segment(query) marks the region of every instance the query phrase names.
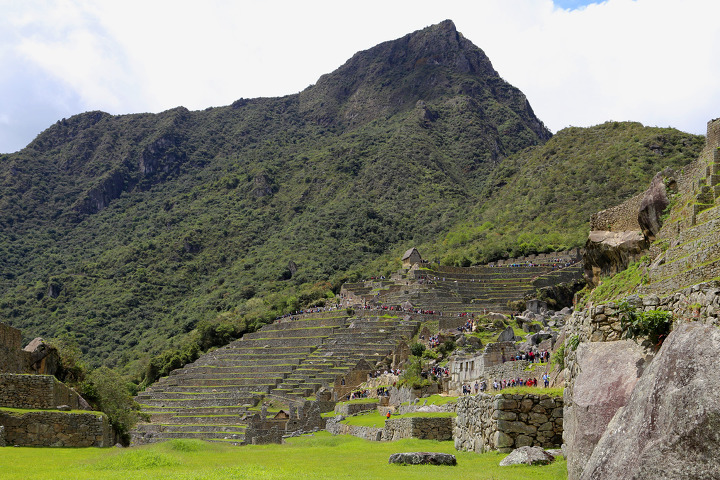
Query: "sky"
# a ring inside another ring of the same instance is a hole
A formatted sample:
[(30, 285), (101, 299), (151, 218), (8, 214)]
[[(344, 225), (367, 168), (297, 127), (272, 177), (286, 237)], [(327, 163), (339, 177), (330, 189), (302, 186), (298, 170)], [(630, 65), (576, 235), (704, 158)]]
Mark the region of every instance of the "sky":
[(340, 2), (336, 0), (22, 0), (0, 0), (0, 153), (17, 152), (57, 120), (87, 111), (100, 110), (115, 114), (158, 112), (182, 105), (192, 110), (231, 104), (237, 98), (273, 97), (297, 93), (315, 83), (320, 76), (335, 70), (355, 53), (447, 19), (453, 20), (459, 32), (484, 51), (504, 79), (524, 92), (538, 117), (554, 132), (569, 126), (589, 126), (609, 121), (635, 120), (650, 126), (672, 127), (704, 135), (707, 121), (720, 116), (720, 2), (713, 0), (446, 0)]

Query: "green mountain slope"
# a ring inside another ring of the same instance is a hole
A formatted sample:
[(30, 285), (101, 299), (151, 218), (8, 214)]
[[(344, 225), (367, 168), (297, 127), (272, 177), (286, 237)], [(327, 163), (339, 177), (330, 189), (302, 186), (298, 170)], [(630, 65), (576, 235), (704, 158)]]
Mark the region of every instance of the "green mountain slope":
[(163, 113), (114, 116), (94, 111), (59, 121), (17, 154), (0, 156), (0, 319), (22, 329), (26, 336), (64, 337), (78, 344), (90, 364), (135, 368), (157, 353), (219, 318), (233, 326), (213, 332), (224, 339), (320, 298), (346, 278), (387, 270), (408, 246), (419, 245), (424, 256), (459, 264), (491, 259), (500, 254), (583, 243), (589, 214), (643, 190), (656, 170), (689, 162), (700, 151), (700, 138), (672, 130), (624, 124), (565, 130), (553, 138), (535, 116), (523, 94), (500, 78), (485, 55), (447, 21), (354, 55), (347, 63), (301, 93), (280, 98), (240, 99), (229, 106), (193, 112), (181, 107)]
[(654, 174), (668, 166), (679, 170), (697, 157), (704, 144), (704, 137), (685, 133), (669, 128), (645, 127), (635, 122), (610, 122), (589, 128), (572, 127), (562, 130), (546, 143), (503, 159), (490, 176), (476, 206), (465, 221), (453, 227), (441, 241), (427, 246), (427, 250), (447, 264), (482, 263), (505, 257), (519, 256), (540, 251), (555, 251), (584, 244), (587, 238), (590, 216), (599, 211), (619, 204), (628, 198), (645, 190)]
[(327, 290), (328, 285), (312, 285), (376, 261), (379, 255), (433, 239), (462, 218), (497, 162), (503, 157), (551, 138), (521, 92), (499, 78), (486, 56), (447, 21), (358, 54), (300, 94), (279, 98), (238, 100), (230, 106), (191, 112), (181, 107), (163, 113), (115, 116), (93, 111), (57, 123), (38, 136), (24, 151), (0, 157), (0, 316), (29, 336), (74, 337), (92, 364), (120, 365), (165, 348), (171, 338), (227, 311), (256, 323)]

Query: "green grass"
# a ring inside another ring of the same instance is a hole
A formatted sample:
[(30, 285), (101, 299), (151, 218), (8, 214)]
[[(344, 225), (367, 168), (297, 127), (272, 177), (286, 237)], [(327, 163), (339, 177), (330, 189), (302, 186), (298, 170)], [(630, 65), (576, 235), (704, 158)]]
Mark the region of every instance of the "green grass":
[[(544, 395), (548, 395), (552, 397), (562, 397), (564, 388), (562, 387), (553, 387), (549, 388), (537, 387), (514, 387), (506, 388), (497, 393), (507, 394), (522, 395), (529, 394)], [(537, 380), (541, 383), (541, 378)]]
[(27, 409), (11, 408), (1, 407), (0, 412), (6, 413), (17, 416), (35, 412), (49, 412), (69, 414), (85, 414), (102, 415), (106, 415), (102, 412), (96, 411), (76, 410), (66, 411), (62, 411), (54, 409)]
[[(453, 403), (457, 401), (458, 397), (456, 396), (448, 396), (436, 394), (425, 398), (420, 398), (418, 405), (444, 405), (448, 403)], [(404, 402), (403, 405), (409, 405), (409, 402)]]
[[(377, 410), (348, 417), (342, 422), (349, 425), (358, 426), (375, 427), (380, 428), (384, 427), (386, 419), (385, 415), (381, 415)], [(415, 417), (433, 418), (442, 417), (454, 417), (457, 415), (453, 412), (416, 412), (412, 413), (399, 415), (392, 415), (392, 419)]]
[[(237, 447), (222, 444), (188, 440), (174, 440), (160, 444), (126, 449), (104, 449), (16, 448), (10, 447), (0, 448), (0, 469), (4, 480), (30, 480), (91, 479), (95, 480), (174, 479), (180, 480), (261, 479), (279, 480), (288, 479), (372, 479), (391, 478), (395, 480), (425, 478), (442, 479), (493, 479), (522, 480), (567, 479), (566, 462), (561, 457), (553, 465), (538, 467), (519, 466), (501, 467), (497, 465), (506, 455), (495, 453), (479, 454), (455, 451), (453, 441), (403, 440), (395, 442), (370, 442), (348, 436), (332, 436), (324, 432), (316, 435), (290, 439), (287, 444)], [(459, 464), (455, 467), (388, 465), (388, 458), (394, 452), (431, 451), (455, 454)]]

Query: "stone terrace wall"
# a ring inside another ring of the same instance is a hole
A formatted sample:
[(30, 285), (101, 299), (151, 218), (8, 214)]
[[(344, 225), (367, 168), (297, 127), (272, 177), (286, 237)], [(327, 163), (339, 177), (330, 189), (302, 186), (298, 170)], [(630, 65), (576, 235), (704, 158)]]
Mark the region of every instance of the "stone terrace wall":
[(591, 215), (590, 226), (590, 231), (609, 231), (616, 232), (641, 230), (638, 220), (638, 213), (640, 209), (640, 205), (645, 193), (645, 191), (627, 200), (621, 204)]
[(81, 402), (78, 394), (57, 380), (53, 376), (43, 375), (0, 374), (0, 407), (15, 408), (46, 409), (54, 409), (61, 405), (68, 405), (74, 409), (80, 408)]
[(563, 400), (545, 395), (520, 395), (502, 394), (493, 396), (484, 394), (459, 398), (456, 407), (457, 416), (454, 429), (455, 449), (462, 451), (472, 451), (479, 453), (494, 450), (506, 453), (522, 446), (539, 446), (545, 448), (559, 447), (562, 443)]
[(0, 373), (25, 373), (29, 353), (21, 351), (21, 331), (3, 323), (0, 323)]
[(101, 413), (73, 413), (45, 411), (41, 412), (29, 412), (22, 414), (12, 414), (0, 411), (0, 422), (4, 427), (4, 439), (7, 445), (33, 446), (70, 447), (108, 447), (115, 444), (115, 438), (107, 416)]
[[(708, 325), (720, 326), (720, 282), (714, 281), (692, 286), (670, 295), (661, 298), (656, 295), (649, 295), (645, 297), (632, 296), (627, 300), (638, 309), (646, 311), (653, 310), (663, 310), (671, 312), (675, 321), (680, 323), (694, 321), (699, 321)], [(621, 315), (618, 311), (616, 303), (610, 302), (602, 305), (591, 305), (584, 309), (574, 312), (568, 323), (567, 330), (568, 336), (577, 335), (581, 341), (598, 342), (620, 340), (622, 332), (621, 327)]]
[(327, 431), (334, 435), (350, 435), (370, 441), (381, 441), (383, 434), (383, 428), (379, 427), (372, 427), (354, 426), (341, 423), (344, 418), (343, 416), (337, 416), (327, 420), (326, 427)]
[(382, 440), (393, 441), (408, 438), (425, 439), (443, 441), (452, 440), (454, 417), (407, 417), (405, 418), (388, 419), (385, 424), (382, 434)]

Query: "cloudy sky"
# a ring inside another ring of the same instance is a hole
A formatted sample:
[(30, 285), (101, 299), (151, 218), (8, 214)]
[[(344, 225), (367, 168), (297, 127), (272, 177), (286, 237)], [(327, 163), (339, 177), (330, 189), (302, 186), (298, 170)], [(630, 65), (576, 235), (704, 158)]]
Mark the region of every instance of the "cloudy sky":
[(115, 114), (161, 111), (181, 105), (193, 110), (229, 104), (241, 97), (280, 96), (299, 92), (339, 66), (357, 52), (449, 18), (454, 21), (458, 30), (486, 53), (501, 76), (526, 94), (537, 115), (555, 132), (567, 126), (590, 126), (610, 120), (637, 120), (647, 125), (670, 126), (694, 133), (705, 133), (706, 121), (720, 116), (720, 2), (714, 0), (485, 0), (412, 1), (366, 0), (359, 2), (300, 0), (104, 0), (0, 0), (0, 153), (18, 151), (56, 120), (89, 110), (101, 110)]

